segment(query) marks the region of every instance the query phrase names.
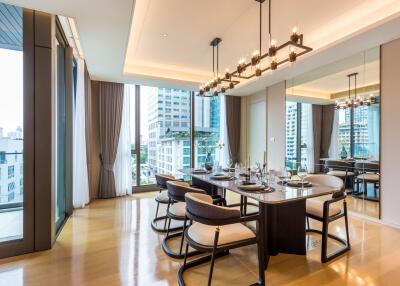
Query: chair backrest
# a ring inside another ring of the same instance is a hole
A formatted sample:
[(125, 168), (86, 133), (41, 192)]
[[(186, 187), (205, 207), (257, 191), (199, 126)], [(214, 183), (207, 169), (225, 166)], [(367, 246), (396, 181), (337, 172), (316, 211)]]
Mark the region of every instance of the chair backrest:
[(355, 165), (355, 169), (360, 173), (370, 172), (371, 173), (379, 173), (379, 163), (373, 162), (356, 162)]
[(186, 193), (185, 197), (186, 205), (186, 209), (188, 217), (195, 221), (205, 224), (210, 225), (220, 225), (224, 224), (224, 221), (240, 218), (240, 210), (214, 205), (211, 203), (213, 202), (212, 197), (206, 194), (194, 193)]
[(353, 169), (353, 161), (335, 160), (326, 160), (325, 163), (325, 168), (328, 169), (338, 170), (345, 171), (351, 171), (349, 170)]
[(169, 175), (161, 174), (155, 174), (156, 182), (158, 187), (164, 189), (168, 188), (167, 187), (166, 183), (171, 180), (175, 180), (175, 177)]
[(168, 194), (169, 198), (175, 201), (184, 202), (185, 202), (185, 194), (190, 192), (197, 193), (203, 193), (204, 195), (205, 191), (204, 190), (192, 187), (191, 187), (189, 183), (182, 181), (167, 181), (166, 186), (167, 184)]
[(343, 180), (335, 176), (323, 174), (316, 174), (314, 175), (309, 175), (303, 180), (309, 181), (311, 184), (316, 185), (326, 186), (332, 188), (334, 191), (333, 195), (332, 195), (334, 198), (342, 196), (345, 190), (345, 186), (344, 185)]

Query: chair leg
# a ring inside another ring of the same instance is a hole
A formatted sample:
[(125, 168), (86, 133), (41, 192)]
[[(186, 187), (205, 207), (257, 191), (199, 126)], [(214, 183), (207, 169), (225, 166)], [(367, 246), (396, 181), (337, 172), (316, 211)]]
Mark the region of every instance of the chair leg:
[(184, 240), (184, 234), (185, 232), (187, 219), (185, 215), (185, 219), (184, 221), (182, 235), (181, 239), (180, 248), (179, 255), (183, 254), (182, 253), (183, 244)]
[(219, 230), (218, 226), (215, 233), (214, 244), (212, 254), (210, 269), (208, 281), (208, 286), (212, 285), (211, 284), (211, 283), (213, 272), (215, 260), (217, 253), (218, 240), (219, 236)]
[(310, 228), (309, 217), (307, 216), (306, 218), (307, 230), (311, 229)]
[(348, 222), (347, 207), (347, 203), (345, 200), (343, 204), (344, 212), (345, 223), (346, 235), (347, 242), (347, 246), (350, 250), (350, 244), (349, 231)]
[(167, 237), (169, 235), (171, 222), (171, 218), (168, 218), (168, 227), (166, 235)]
[(186, 244), (185, 253), (184, 257), (184, 261), (183, 265), (186, 266), (187, 259), (188, 253), (189, 244), (187, 242)]
[[(166, 228), (168, 218), (166, 215), (164, 225), (164, 231)], [(167, 213), (170, 207), (170, 202), (169, 200), (167, 207)]]
[(367, 182), (368, 181), (364, 180), (364, 191), (363, 189), (364, 193), (363, 191), (364, 197), (367, 196), (368, 196), (367, 183)]
[(324, 218), (323, 224), (322, 227), (322, 238), (321, 255), (321, 262), (323, 263), (327, 262), (327, 250), (328, 232), (328, 223), (327, 219)]
[(157, 219), (159, 208), (160, 203), (158, 201), (157, 203), (156, 211), (155, 215), (155, 219)]

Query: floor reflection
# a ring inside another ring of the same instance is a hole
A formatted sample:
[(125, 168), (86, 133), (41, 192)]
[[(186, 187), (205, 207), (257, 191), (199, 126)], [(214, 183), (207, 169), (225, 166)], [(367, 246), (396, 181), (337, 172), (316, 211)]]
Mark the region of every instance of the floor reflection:
[[(92, 203), (87, 208), (76, 210), (67, 223), (53, 249), (48, 251), (0, 260), (0, 285), (58, 285), (177, 285), (177, 272), (182, 262), (168, 258), (161, 250), (162, 235), (156, 233), (151, 229), (150, 222), (154, 215), (155, 205), (153, 198), (154, 192), (111, 200), (99, 200)], [(400, 273), (395, 270), (400, 268), (400, 230), (394, 229), (354, 217), (350, 217), (350, 231), (352, 251), (327, 264), (320, 264), (321, 236), (312, 233), (307, 239), (308, 256), (301, 256), (281, 254), (271, 259), (267, 275), (268, 285), (399, 285)], [(229, 256), (219, 259), (216, 263), (213, 285), (249, 285), (257, 280), (257, 258), (255, 245), (231, 251)], [(188, 272), (185, 278), (190, 285), (206, 285), (209, 265), (202, 265)], [(344, 236), (343, 223), (339, 221), (332, 224), (329, 232)], [(329, 242), (329, 251), (334, 251), (339, 245), (333, 242)], [(230, 194), (229, 202), (237, 200), (236, 196)], [(179, 241), (171, 241), (172, 247), (178, 247)], [(315, 222), (312, 227), (320, 227)]]

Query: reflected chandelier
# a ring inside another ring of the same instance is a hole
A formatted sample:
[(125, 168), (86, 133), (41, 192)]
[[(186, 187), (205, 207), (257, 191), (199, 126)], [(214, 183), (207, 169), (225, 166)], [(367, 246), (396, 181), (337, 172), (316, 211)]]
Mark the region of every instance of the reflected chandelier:
[[(240, 59), (236, 68), (232, 73), (227, 68), (223, 77), (219, 74), (218, 65), (219, 58), (218, 51), (218, 46), (221, 41), (221, 38), (216, 38), (212, 40), (210, 44), (213, 48), (213, 79), (200, 86), (198, 96), (209, 97), (217, 96), (229, 89), (233, 89), (238, 83), (239, 85), (241, 79), (246, 80), (256, 77), (260, 77), (265, 72), (269, 70), (272, 71), (276, 70), (279, 66), (288, 62), (295, 62), (297, 58), (313, 50), (311, 48), (303, 45), (303, 34), (299, 34), (298, 29), (294, 27), (289, 40), (281, 45), (278, 46), (276, 40), (272, 39), (271, 32), (271, 0), (269, 0), (269, 22), (268, 26), (269, 32), (269, 44), (268, 51), (263, 54), (262, 51), (262, 5), (265, 0), (254, 0), (259, 3), (259, 50), (253, 51), (250, 61), (246, 62), (245, 58)], [(216, 69), (215, 67), (215, 48), (217, 51)], [(288, 54), (282, 52), (288, 48)], [(284, 54), (284, 56), (280, 56), (280, 54)]]
[[(353, 73), (348, 75), (347, 74), (348, 80), (348, 97), (346, 100), (342, 101), (336, 101), (335, 107), (338, 111), (340, 109), (355, 108), (366, 105), (366, 106), (370, 106), (372, 104), (376, 103), (376, 99), (372, 94), (368, 97), (365, 97), (357, 96), (357, 77), (358, 73)], [(352, 99), (351, 94), (351, 78), (353, 78), (354, 76), (354, 96)]]

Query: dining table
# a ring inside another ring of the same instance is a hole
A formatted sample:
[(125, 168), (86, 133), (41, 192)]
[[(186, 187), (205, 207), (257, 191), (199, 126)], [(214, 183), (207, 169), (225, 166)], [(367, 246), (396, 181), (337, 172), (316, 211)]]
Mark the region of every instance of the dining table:
[(306, 200), (310, 198), (332, 194), (335, 190), (330, 187), (322, 185), (312, 185), (308, 187), (291, 187), (282, 183), (277, 180), (269, 180), (265, 185), (265, 190), (257, 191), (249, 191), (243, 189), (242, 180), (230, 173), (227, 180), (215, 179), (215, 174), (209, 172), (199, 173), (190, 168), (180, 169), (179, 172), (192, 179), (192, 183), (196, 185), (200, 184), (204, 187), (209, 186), (209, 189), (219, 189), (231, 191), (249, 199), (255, 200), (258, 204), (260, 220), (259, 229), (262, 250), (260, 251), (264, 254), (263, 265), (264, 269), (267, 269), (270, 256), (274, 256), (282, 253), (302, 255), (306, 255)]

